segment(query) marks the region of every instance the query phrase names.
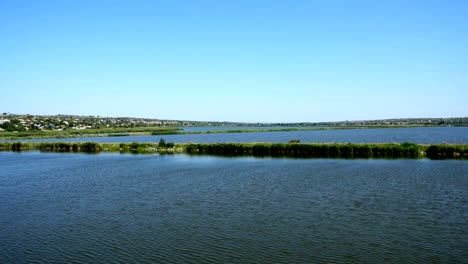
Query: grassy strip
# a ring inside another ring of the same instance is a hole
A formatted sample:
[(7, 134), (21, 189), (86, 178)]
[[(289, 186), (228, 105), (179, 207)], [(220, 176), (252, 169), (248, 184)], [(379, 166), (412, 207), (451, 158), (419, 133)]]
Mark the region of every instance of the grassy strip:
[(260, 128), (256, 129), (246, 129), (224, 130), (217, 130), (195, 131), (176, 131), (175, 135), (176, 134), (211, 134), (232, 133), (244, 133), (267, 132), (284, 132), (307, 131), (312, 131), (335, 130), (339, 130), (362, 129), (368, 129), (391, 128), (413, 128), (418, 126), (339, 126), (341, 127), (304, 127), (282, 128), (278, 128), (264, 129)]
[(0, 142), (0, 151), (22, 151), (37, 150), (47, 152), (82, 152), (89, 153), (110, 152), (133, 153), (145, 153), (168, 152), (182, 152), (183, 150), (180, 145), (178, 147), (173, 143), (164, 143), (164, 146), (159, 143), (107, 143), (85, 142), (79, 142), (75, 143), (71, 142), (44, 142), (40, 143), (32, 142), (25, 143), (21, 142), (16, 142), (12, 143), (8, 142)]
[(97, 153), (102, 151), (109, 152), (134, 153), (172, 153), (177, 152), (198, 155), (243, 156), (299, 157), (304, 158), (416, 158), (427, 157), (431, 159), (464, 159), (468, 158), (468, 145), (420, 145), (412, 143), (372, 144), (354, 144), (350, 143), (344, 144), (333, 143), (313, 144), (267, 143), (221, 143), (199, 144), (149, 143), (104, 143), (86, 142), (82, 143), (60, 142), (27, 143), (15, 142), (13, 143), (7, 142), (5, 143), (0, 143), (0, 150), (7, 151), (19, 151), (36, 150), (52, 152), (76, 152)]

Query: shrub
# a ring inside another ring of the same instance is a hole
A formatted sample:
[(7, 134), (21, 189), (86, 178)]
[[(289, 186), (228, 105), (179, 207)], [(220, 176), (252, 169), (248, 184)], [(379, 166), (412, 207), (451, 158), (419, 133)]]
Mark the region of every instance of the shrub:
[(159, 147), (166, 147), (166, 143), (164, 139), (162, 137), (159, 142)]
[(20, 142), (16, 142), (12, 144), (12, 151), (21, 151), (22, 143)]
[(86, 142), (81, 144), (80, 150), (84, 152), (97, 152), (101, 151), (102, 148), (101, 147), (98, 143), (94, 142)]
[(130, 150), (132, 151), (136, 151), (137, 149), (140, 145), (139, 143), (135, 142), (134, 142), (130, 144)]

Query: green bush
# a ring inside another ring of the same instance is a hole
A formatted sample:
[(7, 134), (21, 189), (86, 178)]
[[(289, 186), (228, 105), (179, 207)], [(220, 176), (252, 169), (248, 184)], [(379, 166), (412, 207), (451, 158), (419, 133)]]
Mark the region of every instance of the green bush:
[(164, 139), (162, 137), (159, 142), (159, 147), (166, 147), (166, 143)]
[(81, 144), (80, 149), (83, 152), (88, 152), (92, 153), (99, 152), (103, 149), (102, 148), (98, 143), (94, 142), (86, 142)]

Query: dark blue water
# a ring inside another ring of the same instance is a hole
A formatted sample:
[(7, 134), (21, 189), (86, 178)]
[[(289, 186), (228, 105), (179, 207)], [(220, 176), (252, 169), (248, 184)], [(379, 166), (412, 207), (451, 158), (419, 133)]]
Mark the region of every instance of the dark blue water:
[(181, 128), (185, 131), (216, 131), (237, 130), (260, 130), (277, 129), (296, 128), (300, 129), (305, 127), (295, 127), (275, 126), (212, 126), (192, 127), (188, 127), (186, 126)]
[(42, 153), (29, 152), (24, 153), (0, 152), (0, 263), (228, 263), (468, 263), (468, 162), (451, 160), (438, 161), (424, 160), (365, 160), (238, 158), (142, 155), (101, 154), (97, 155)]
[(222, 142), (286, 142), (296, 139), (302, 142), (334, 142), (373, 143), (395, 143), (410, 142), (424, 144), (438, 144), (449, 143), (468, 144), (468, 127), (422, 127), (418, 128), (402, 128), (380, 129), (361, 129), (339, 130), (296, 131), (278, 132), (229, 133), (211, 134), (179, 135), (147, 136), (111, 137), (93, 137), (79, 138), (57, 139), (45, 139), (29, 140), (34, 142), (55, 141), (85, 141), (108, 142), (158, 142), (161, 137), (167, 142), (186, 143), (190, 142), (197, 143)]

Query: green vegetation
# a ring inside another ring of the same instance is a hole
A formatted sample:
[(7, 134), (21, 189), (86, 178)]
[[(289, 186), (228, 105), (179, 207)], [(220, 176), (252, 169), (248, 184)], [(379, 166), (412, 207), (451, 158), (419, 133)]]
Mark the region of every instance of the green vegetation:
[(166, 147), (166, 143), (164, 139), (162, 138), (161, 138), (158, 145), (160, 147)]
[(240, 156), (244, 155), (263, 156), (295, 157), (312, 158), (404, 158), (417, 158), (423, 155), (424, 146), (410, 143), (396, 144), (339, 144), (335, 143), (327, 144), (308, 144), (290, 143), (286, 144), (282, 143), (253, 143), (249, 144), (229, 143), (221, 144), (191, 144), (186, 146), (187, 153), (194, 154), (204, 154), (230, 156)]
[(22, 139), (45, 138), (65, 138), (88, 137), (100, 137), (107, 136), (114, 137), (125, 136), (140, 135), (159, 134), (163, 135), (172, 134), (177, 134), (181, 129), (177, 128), (155, 127), (137, 127), (133, 128), (115, 128), (93, 129), (73, 130), (75, 129), (61, 130), (63, 131), (55, 130), (54, 131), (48, 130), (35, 130), (31, 131), (11, 132), (0, 132), (0, 139)]
[(102, 151), (102, 146), (99, 144), (94, 142), (76, 143), (54, 142), (43, 142), (45, 143), (40, 143), (35, 147), (38, 149), (42, 151), (59, 152), (79, 152), (96, 153)]
[(151, 135), (169, 135), (184, 134), (184, 132), (181, 132), (181, 129), (159, 129), (150, 132)]
[(114, 128), (94, 129), (72, 130), (74, 129), (62, 130), (42, 130), (6, 132), (0, 132), (0, 139), (23, 139), (46, 138), (68, 138), (106, 136), (115, 137), (123, 136), (146, 135), (166, 135), (199, 134), (239, 133), (268, 132), (283, 132), (298, 131), (321, 130), (344, 129), (351, 129), (349, 128), (290, 128), (268, 129), (260, 129), (232, 130), (220, 130), (198, 131), (183, 131), (179, 128), (169, 127), (137, 127), (133, 128)]
[(468, 126), (468, 117), (440, 118), (405, 118), (372, 120), (351, 120), (332, 122), (307, 122), (285, 123), (256, 123), (234, 122), (225, 122), (174, 120), (166, 120), (150, 118), (121, 117), (91, 116), (65, 115), (34, 115), (26, 114), (26, 115), (7, 113), (2, 113), (0, 116), (0, 130), (11, 131), (51, 131), (76, 129), (80, 130), (93, 129), (99, 129), (157, 127), (256, 127), (260, 128), (271, 127), (352, 127), (405, 127), (428, 126)]
[[(225, 122), (186, 121), (176, 120), (166, 120), (142, 118), (89, 116), (59, 115), (20, 115), (4, 113), (0, 115), (0, 139), (7, 139), (11, 140), (41, 138), (64, 138), (110, 136), (157, 135), (197, 134), (233, 133), (268, 132), (306, 131), (315, 130), (358, 129), (418, 127), (453, 126), (468, 126), (468, 117), (446, 118), (429, 118), (395, 119), (359, 121), (319, 122), (284, 123), (247, 123)], [(212, 130), (204, 131), (182, 131), (180, 127), (193, 127), (196, 126), (212, 127)], [(217, 127), (239, 127), (247, 129), (216, 130)]]
[(229, 133), (269, 132), (301, 131), (331, 129), (333, 128), (293, 128), (271, 129), (260, 129), (238, 130), (223, 130), (201, 131), (183, 131), (179, 128), (167, 127), (137, 127), (133, 128), (114, 128), (94, 129), (74, 130), (70, 129), (66, 130), (53, 130), (55, 131), (47, 130), (39, 130), (15, 132), (0, 132), (0, 139), (23, 139), (46, 138), (66, 138), (89, 137), (101, 137), (108, 136), (112, 137), (142, 135), (166, 135), (189, 134), (206, 134)]
[(164, 147), (160, 146), (159, 143), (139, 143), (135, 142), (126, 144), (127, 143), (107, 143), (85, 142), (80, 143), (70, 142), (44, 142), (40, 143), (30, 142), (27, 143), (17, 142), (12, 143), (8, 142), (0, 142), (0, 151), (20, 151), (37, 150), (45, 152), (84, 152), (89, 153), (110, 152), (133, 153), (147, 153), (170, 152), (176, 152), (174, 151), (182, 152), (182, 148), (174, 143), (166, 143)]
[(131, 136), (131, 134), (127, 133), (112, 133), (114, 134), (109, 134), (106, 136), (111, 137), (118, 137)]
[(87, 116), (63, 115), (20, 115), (4, 113), (0, 115), (0, 128), (6, 131), (47, 131), (68, 130), (72, 129), (79, 130), (89, 129), (124, 128), (159, 127), (174, 127), (183, 123), (175, 121), (143, 118), (119, 117)]
[(52, 138), (67, 138), (90, 137), (117, 137), (124, 136), (147, 135), (179, 135), (202, 134), (242, 133), (278, 132), (310, 131), (333, 130), (366, 129), (393, 128), (410, 128), (421, 127), (419, 126), (397, 126), (395, 125), (391, 126), (375, 125), (369, 126), (365, 125), (361, 126), (356, 126), (348, 125), (350, 126), (328, 127), (311, 127), (296, 127), (270, 128), (266, 129), (261, 127), (253, 129), (218, 130), (194, 131), (184, 131), (180, 128), (172, 127), (128, 127), (124, 128), (120, 127), (116, 128), (82, 129), (50, 130), (25, 130), (9, 132), (5, 131), (0, 132), (0, 139), (14, 140), (19, 139)]
[(20, 132), (22, 131), (26, 131), (27, 129), (19, 120), (15, 119), (8, 122), (4, 122), (0, 124), (0, 128), (4, 130), (9, 132), (16, 131)]
[(35, 150), (55, 152), (84, 152), (88, 153), (109, 152), (134, 153), (186, 153), (194, 155), (246, 156), (296, 157), (303, 158), (419, 158), (426, 157), (432, 159), (468, 159), (468, 145), (420, 145), (412, 143), (372, 144), (358, 144), (350, 143), (344, 144), (332, 143), (314, 144), (304, 143), (220, 143), (198, 144), (184, 144), (166, 143), (162, 138), (159, 143), (104, 143), (86, 142), (82, 143), (64, 142), (25, 143), (17, 142), (0, 142), (0, 151), (20, 151)]
[(428, 147), (425, 151), (427, 156), (428, 157), (432, 159), (440, 159), (461, 158), (468, 158), (468, 145), (449, 145), (443, 144), (445, 145), (438, 144), (440, 145), (432, 145)]
[(33, 150), (35, 147), (36, 146), (32, 143), (23, 143), (19, 142), (9, 143), (1, 143), (0, 141), (0, 151), (3, 150), (18, 151), (29, 150)]

